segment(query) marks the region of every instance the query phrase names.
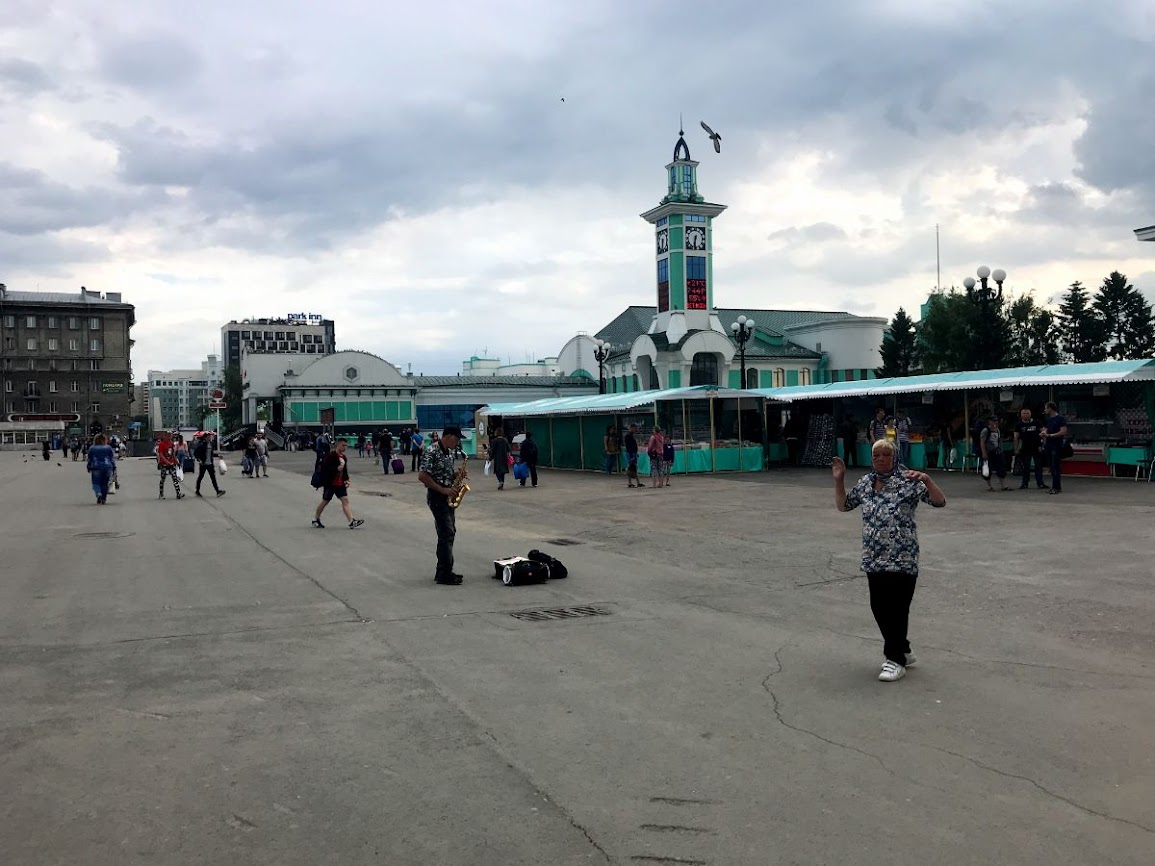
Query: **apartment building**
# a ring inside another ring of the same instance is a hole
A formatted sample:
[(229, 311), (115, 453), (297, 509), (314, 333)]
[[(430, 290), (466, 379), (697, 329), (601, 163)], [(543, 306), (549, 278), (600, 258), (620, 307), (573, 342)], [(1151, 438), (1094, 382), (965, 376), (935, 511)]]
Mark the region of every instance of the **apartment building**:
[(218, 355), (211, 353), (198, 369), (182, 369), (165, 371), (149, 370), (147, 384), (148, 408), (151, 430), (157, 430), (199, 426), (201, 421), (201, 407), (206, 406), (209, 401), (211, 390), (222, 385), (223, 373)]
[(242, 352), (262, 354), (287, 354), (326, 355), (336, 352), (334, 322), (319, 315), (302, 313), (276, 318), (255, 318), (231, 321), (221, 328), (221, 343), (225, 366), (240, 366)]

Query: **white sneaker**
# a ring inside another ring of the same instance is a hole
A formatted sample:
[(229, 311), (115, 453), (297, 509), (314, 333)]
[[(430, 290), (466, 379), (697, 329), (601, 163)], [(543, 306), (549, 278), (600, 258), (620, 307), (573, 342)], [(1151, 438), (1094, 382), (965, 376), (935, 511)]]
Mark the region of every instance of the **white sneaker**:
[(907, 653), (906, 658), (906, 668), (914, 668), (917, 664), (917, 660), (916, 656), (912, 653)]
[(905, 676), (906, 671), (905, 667), (887, 659), (883, 665), (880, 673), (878, 679), (885, 682), (893, 682), (898, 680)]

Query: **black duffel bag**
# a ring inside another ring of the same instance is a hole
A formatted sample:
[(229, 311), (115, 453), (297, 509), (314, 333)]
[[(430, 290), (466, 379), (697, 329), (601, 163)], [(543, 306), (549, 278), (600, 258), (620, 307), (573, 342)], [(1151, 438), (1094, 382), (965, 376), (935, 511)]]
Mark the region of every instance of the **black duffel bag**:
[(528, 552), (528, 559), (545, 565), (548, 569), (548, 577), (551, 579), (562, 579), (568, 577), (568, 570), (559, 560), (550, 555), (535, 549)]
[(505, 586), (520, 585), (545, 582), (549, 577), (549, 569), (546, 565), (524, 557), (517, 556), (494, 560), (495, 571), (494, 578), (502, 580)]

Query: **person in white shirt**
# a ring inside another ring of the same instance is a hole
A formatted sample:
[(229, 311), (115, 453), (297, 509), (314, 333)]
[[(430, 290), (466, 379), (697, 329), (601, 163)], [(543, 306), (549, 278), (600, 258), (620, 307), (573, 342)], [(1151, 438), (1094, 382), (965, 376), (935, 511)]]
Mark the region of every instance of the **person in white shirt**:
[(263, 477), (268, 477), (267, 473), (269, 449), (268, 442), (264, 433), (258, 433), (254, 444), (257, 452), (257, 462), (254, 468), (254, 478), (263, 472)]

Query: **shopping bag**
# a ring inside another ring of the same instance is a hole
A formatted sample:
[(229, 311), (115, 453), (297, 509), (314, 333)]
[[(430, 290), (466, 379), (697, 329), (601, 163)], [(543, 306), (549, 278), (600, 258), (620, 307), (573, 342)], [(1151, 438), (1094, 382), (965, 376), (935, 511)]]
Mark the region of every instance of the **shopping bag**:
[(513, 471), (514, 480), (526, 480), (530, 475), (528, 464), (521, 462), (514, 464)]
[(218, 471), (223, 475), (227, 473), (227, 465), (224, 458), (219, 459)]
[(987, 460), (983, 460), (981, 468), (981, 474), (984, 479), (990, 479), (990, 470), (989, 463)]
[(510, 454), (507, 459), (509, 468), (513, 469), (512, 468), (515, 464), (515, 460), (512, 454)]
[(483, 473), (485, 477), (489, 477), (492, 473), (492, 460), (486, 460), (484, 466)]
[(175, 475), (178, 482), (184, 482), (184, 471), (182, 465), (178, 464), (176, 468)]

